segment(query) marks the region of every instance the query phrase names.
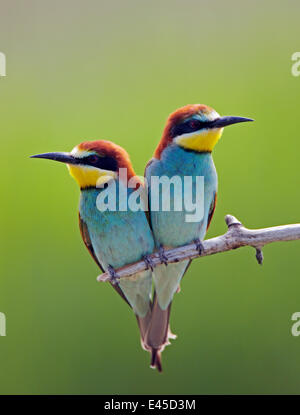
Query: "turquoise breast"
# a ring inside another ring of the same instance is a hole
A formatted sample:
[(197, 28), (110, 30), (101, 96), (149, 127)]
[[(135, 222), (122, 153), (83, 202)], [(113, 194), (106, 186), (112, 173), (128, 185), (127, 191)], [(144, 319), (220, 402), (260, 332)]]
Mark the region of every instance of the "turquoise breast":
[[(171, 211), (167, 212), (162, 210), (162, 203), (160, 203), (158, 211), (151, 211), (151, 223), (155, 237), (155, 241), (157, 246), (161, 245), (174, 247), (189, 243), (198, 238), (203, 239), (205, 235), (210, 207), (214, 200), (217, 189), (217, 175), (211, 153), (199, 153), (192, 151), (188, 151), (176, 145), (169, 145), (163, 152), (160, 160), (154, 159), (148, 166), (146, 170), (146, 177), (149, 187), (149, 197), (150, 203), (154, 196), (153, 192), (158, 190), (151, 188), (151, 178), (155, 176), (160, 178), (163, 176), (170, 178), (177, 176), (182, 180), (182, 195), (174, 193), (174, 187), (171, 187), (170, 195), (171, 203)], [(201, 205), (203, 209), (200, 219), (193, 222), (187, 222), (187, 216), (191, 213), (187, 208), (184, 202), (184, 193), (189, 194), (190, 200), (195, 200), (196, 190), (199, 196)], [(177, 202), (176, 197), (182, 197), (182, 211), (174, 211)], [(184, 176), (190, 177), (191, 187), (184, 184)], [(203, 177), (204, 186), (199, 186), (199, 178), (197, 183), (196, 176)], [(159, 194), (161, 200), (162, 187), (160, 185)], [(191, 192), (194, 198), (191, 199)]]
[[(79, 209), (81, 218), (87, 225), (93, 248), (98, 259), (104, 269), (109, 265), (115, 268), (118, 268), (141, 259), (143, 255), (152, 253), (154, 246), (153, 237), (145, 213), (141, 211), (134, 212), (130, 211), (119, 211), (117, 206), (117, 211), (99, 211), (96, 205), (98, 197), (104, 189), (89, 188), (82, 190)], [(132, 189), (128, 189), (128, 193), (132, 192)], [(119, 184), (117, 181), (117, 191)]]

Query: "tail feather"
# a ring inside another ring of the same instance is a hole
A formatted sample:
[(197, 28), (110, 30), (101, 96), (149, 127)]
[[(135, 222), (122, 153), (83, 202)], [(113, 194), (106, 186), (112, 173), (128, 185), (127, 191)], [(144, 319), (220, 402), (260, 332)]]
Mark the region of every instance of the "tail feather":
[(155, 369), (155, 368), (160, 372), (162, 372), (161, 355), (161, 351), (153, 348), (151, 352), (151, 368)]
[(154, 296), (152, 312), (152, 316), (146, 336), (147, 345), (148, 344), (155, 348), (160, 348), (167, 343), (169, 344), (168, 340), (169, 336), (169, 323), (171, 307), (171, 302), (165, 311), (162, 309), (159, 304), (156, 296)]
[(148, 330), (145, 337), (145, 344), (151, 351), (151, 367), (155, 367), (160, 371), (162, 370), (161, 359), (161, 353), (166, 346), (170, 344), (169, 339), (176, 338), (176, 336), (171, 333), (169, 322), (172, 300), (175, 293), (180, 291), (180, 287), (179, 284), (191, 261), (187, 260), (179, 263), (166, 265), (157, 266), (154, 271), (153, 276), (155, 287), (152, 310), (152, 315)]
[(145, 342), (145, 338), (151, 319), (151, 309), (149, 309), (149, 310), (145, 317), (141, 317), (137, 315), (136, 316), (140, 332), (140, 336), (141, 344), (142, 348), (147, 351), (151, 351)]
[(148, 327), (145, 338), (145, 342), (147, 350), (151, 351), (151, 368), (157, 368), (160, 373), (162, 370), (161, 357), (161, 353), (166, 346), (170, 344), (169, 339), (174, 337), (170, 330), (169, 323), (171, 307), (171, 303), (164, 311), (159, 304), (156, 295), (154, 295), (151, 320)]
[(150, 299), (151, 292), (152, 288), (152, 275), (151, 271), (147, 270), (124, 279), (119, 282), (119, 287), (121, 291), (131, 306), (136, 316), (140, 332), (142, 349), (149, 351), (149, 349), (145, 343), (145, 338), (151, 318), (151, 311), (152, 305)]

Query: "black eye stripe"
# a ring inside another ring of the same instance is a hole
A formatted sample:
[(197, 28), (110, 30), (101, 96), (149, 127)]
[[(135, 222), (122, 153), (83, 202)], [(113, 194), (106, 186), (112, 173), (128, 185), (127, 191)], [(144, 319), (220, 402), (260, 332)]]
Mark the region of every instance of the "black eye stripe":
[(193, 119), (184, 122), (180, 124), (174, 126), (171, 131), (171, 137), (173, 138), (177, 136), (194, 132), (203, 129), (209, 128), (212, 122), (210, 121), (202, 121)]
[(117, 161), (113, 158), (108, 156), (101, 157), (96, 155), (90, 155), (80, 160), (80, 164), (87, 165), (88, 165), (105, 170), (113, 171), (117, 171), (118, 169), (118, 165)]
[(91, 164), (97, 164), (99, 161), (100, 157), (96, 155), (91, 155), (83, 159), (84, 161), (85, 162)]

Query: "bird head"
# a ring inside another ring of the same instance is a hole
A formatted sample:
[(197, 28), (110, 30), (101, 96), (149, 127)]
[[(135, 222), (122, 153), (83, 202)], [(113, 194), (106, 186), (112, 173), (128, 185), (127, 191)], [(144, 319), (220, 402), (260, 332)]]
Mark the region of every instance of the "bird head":
[(90, 141), (84, 142), (78, 145), (69, 153), (59, 152), (39, 154), (30, 157), (35, 158), (43, 158), (65, 163), (67, 166), (71, 175), (77, 182), (81, 189), (100, 186), (105, 183), (118, 177), (120, 167), (121, 168), (127, 169), (127, 180), (134, 176), (135, 176), (128, 153), (121, 147), (109, 141), (101, 140), (96, 141)]
[(194, 105), (188, 105), (178, 109), (169, 116), (164, 130), (162, 138), (154, 154), (155, 158), (160, 158), (162, 152), (169, 144), (176, 144), (188, 150), (199, 152), (211, 152), (223, 133), (224, 127), (233, 124), (242, 122), (253, 121), (252, 119), (242, 117), (230, 116), (225, 116), (221, 117), (214, 109), (205, 105), (196, 104)]

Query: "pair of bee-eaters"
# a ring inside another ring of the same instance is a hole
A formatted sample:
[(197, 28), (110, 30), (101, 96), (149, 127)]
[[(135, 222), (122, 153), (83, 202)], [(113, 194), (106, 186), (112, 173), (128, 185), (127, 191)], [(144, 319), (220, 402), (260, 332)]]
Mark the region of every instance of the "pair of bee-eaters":
[[(90, 253), (102, 271), (110, 272), (112, 286), (132, 308), (137, 318), (143, 348), (151, 353), (151, 366), (161, 371), (161, 352), (172, 337), (169, 325), (171, 303), (175, 293), (179, 288), (179, 284), (189, 265), (189, 260), (173, 264), (167, 264), (163, 249), (180, 246), (194, 242), (201, 253), (202, 243), (214, 212), (217, 192), (217, 175), (211, 153), (221, 136), (225, 126), (252, 120), (248, 118), (221, 116), (213, 109), (204, 105), (196, 104), (183, 107), (177, 110), (169, 116), (160, 141), (152, 158), (146, 166), (145, 175), (148, 185), (153, 177), (192, 177), (191, 185), (185, 189), (182, 181), (183, 191), (179, 197), (174, 191), (169, 193), (171, 209), (167, 212), (160, 203), (159, 209), (150, 211), (149, 215), (143, 210), (120, 209), (118, 204), (113, 210), (98, 210), (97, 199), (105, 190), (107, 198), (113, 192), (126, 190), (127, 199), (137, 189), (128, 186), (128, 181), (136, 176), (128, 155), (123, 148), (109, 141), (100, 140), (83, 142), (77, 146), (69, 153), (48, 153), (32, 156), (66, 163), (71, 174), (80, 186), (79, 224), (83, 240)], [(198, 184), (197, 177), (203, 177), (205, 183), (201, 188), (201, 201), (203, 208), (203, 216), (196, 221), (186, 221), (187, 212), (184, 205), (181, 211), (174, 209), (175, 198), (182, 197), (185, 191), (196, 193)], [(115, 269), (143, 259), (148, 266), (146, 270), (130, 277), (118, 279)], [(162, 264), (153, 269), (150, 256), (155, 250), (159, 251)], [(164, 196), (153, 192), (162, 192), (162, 186), (155, 190), (150, 185), (148, 189), (149, 207), (153, 198)], [(126, 177), (119, 174), (120, 169), (127, 169)], [(136, 180), (136, 187), (144, 187), (141, 181)], [(152, 297), (152, 279), (154, 283), (154, 292)]]

